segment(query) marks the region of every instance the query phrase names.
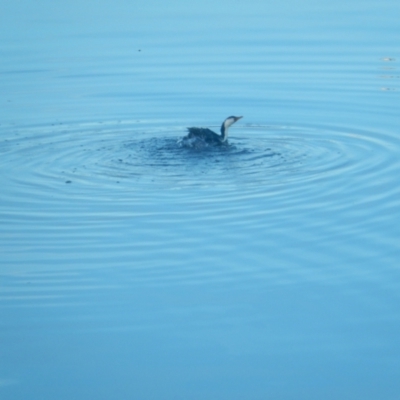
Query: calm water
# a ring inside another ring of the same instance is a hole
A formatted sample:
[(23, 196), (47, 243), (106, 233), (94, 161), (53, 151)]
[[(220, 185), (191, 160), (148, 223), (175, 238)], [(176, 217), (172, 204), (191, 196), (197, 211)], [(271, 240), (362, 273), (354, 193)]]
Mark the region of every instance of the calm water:
[[(205, 1), (200, 3), (148, 1), (145, 5), (125, 2), (87, 1), (56, 5), (50, 1), (22, 2), (3, 4), (0, 19), (0, 247), (0, 397), (6, 399), (330, 399), (397, 400), (400, 392), (400, 69), (400, 4), (396, 1), (284, 1), (277, 5), (254, 0), (241, 4)], [(205, 126), (216, 130), (228, 115), (245, 115), (230, 130), (230, 144), (227, 148), (189, 149), (177, 145), (187, 126)]]

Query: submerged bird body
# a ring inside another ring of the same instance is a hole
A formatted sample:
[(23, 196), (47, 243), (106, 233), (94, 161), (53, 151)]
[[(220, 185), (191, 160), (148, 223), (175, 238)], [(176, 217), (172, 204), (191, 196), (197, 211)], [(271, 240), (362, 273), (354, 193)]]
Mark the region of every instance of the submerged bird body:
[(230, 116), (223, 122), (220, 129), (221, 133), (219, 134), (207, 128), (202, 128), (192, 127), (188, 128), (188, 134), (183, 138), (182, 143), (187, 146), (191, 147), (195, 147), (211, 145), (220, 145), (226, 143), (228, 134), (228, 128), (234, 123), (242, 117)]
[(193, 127), (189, 128), (186, 129), (188, 129), (188, 133), (187, 138), (198, 138), (203, 140), (209, 143), (217, 144), (221, 144), (221, 143), (226, 140), (222, 140), (221, 135), (218, 134), (211, 130), (207, 128), (204, 128)]

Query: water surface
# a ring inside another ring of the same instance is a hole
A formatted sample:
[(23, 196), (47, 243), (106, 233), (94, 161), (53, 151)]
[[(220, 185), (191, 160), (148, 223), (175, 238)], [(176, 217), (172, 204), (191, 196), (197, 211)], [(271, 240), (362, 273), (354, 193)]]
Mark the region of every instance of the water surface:
[[(255, 1), (241, 5), (205, 2), (198, 4), (149, 2), (140, 7), (123, 2), (87, 2), (54, 6), (48, 2), (8, 4), (2, 14), (1, 34), (0, 211), (0, 394), (7, 399), (163, 398), (168, 399), (397, 399), (400, 387), (399, 230), (399, 33), (395, 2), (318, 2), (269, 4)], [(230, 130), (229, 146), (199, 150), (183, 148), (178, 143), (188, 126), (204, 126), (216, 130), (228, 115), (245, 115)]]

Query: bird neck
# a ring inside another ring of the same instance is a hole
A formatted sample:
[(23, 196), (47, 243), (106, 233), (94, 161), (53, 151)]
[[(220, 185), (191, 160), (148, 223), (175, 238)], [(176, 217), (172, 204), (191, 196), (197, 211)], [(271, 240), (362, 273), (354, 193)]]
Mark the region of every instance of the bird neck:
[(225, 127), (224, 122), (221, 126), (220, 132), (221, 130), (221, 140), (222, 142), (226, 141), (228, 134), (228, 128)]

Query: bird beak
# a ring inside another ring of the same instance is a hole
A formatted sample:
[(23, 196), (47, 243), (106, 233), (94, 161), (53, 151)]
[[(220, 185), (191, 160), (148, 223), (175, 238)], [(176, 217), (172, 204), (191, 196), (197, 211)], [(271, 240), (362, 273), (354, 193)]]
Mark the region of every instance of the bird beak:
[(240, 117), (235, 117), (235, 122), (240, 119), (244, 117), (242, 116), (238, 116)]

